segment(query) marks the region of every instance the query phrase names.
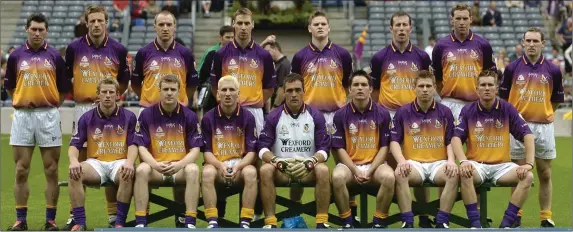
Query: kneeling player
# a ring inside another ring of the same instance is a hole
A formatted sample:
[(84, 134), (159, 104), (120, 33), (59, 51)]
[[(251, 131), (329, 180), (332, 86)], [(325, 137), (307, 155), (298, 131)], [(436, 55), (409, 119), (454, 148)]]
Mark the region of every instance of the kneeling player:
[(370, 184), (379, 187), (376, 203), (376, 209), (373, 219), (373, 228), (386, 228), (388, 224), (383, 221), (388, 217), (388, 212), (394, 193), (394, 176), (392, 168), (384, 163), (388, 154), (389, 128), (391, 120), (389, 112), (381, 106), (373, 102), (370, 97), (372, 90), (372, 80), (366, 72), (361, 70), (353, 73), (350, 78), (350, 93), (352, 101), (336, 112), (333, 121), (332, 147), (340, 162), (334, 169), (332, 178), (333, 188), (336, 204), (343, 222), (343, 228), (352, 228), (353, 220), (349, 203), (349, 193), (347, 187)]
[(238, 183), (244, 184), (243, 189), (240, 228), (249, 228), (254, 214), (254, 206), (257, 195), (257, 172), (253, 164), (256, 158), (256, 141), (255, 132), (256, 126), (254, 116), (238, 104), (239, 86), (237, 79), (231, 76), (223, 76), (218, 82), (217, 92), (220, 103), (218, 107), (207, 112), (202, 120), (202, 128), (204, 143), (204, 158), (205, 162), (202, 179), (202, 192), (208, 224), (208, 228), (218, 228), (218, 212), (216, 207), (218, 190), (224, 190), (224, 187), (230, 187)]
[[(477, 208), (477, 199), (474, 186), (487, 182), (491, 182), (496, 185), (517, 185), (501, 223), (500, 228), (510, 227), (514, 222), (518, 212), (527, 198), (533, 179), (532, 173), (534, 156), (534, 137), (527, 124), (520, 116), (516, 109), (509, 103), (495, 97), (498, 90), (497, 79), (497, 73), (488, 70), (481, 72), (477, 79), (479, 100), (463, 107), (460, 114), (458, 124), (455, 129), (452, 141), (452, 148), (460, 162), (459, 174), (461, 178), (461, 188), (462, 196), (467, 212), (472, 227), (481, 228), (479, 212)], [(525, 143), (526, 164), (519, 166), (511, 161), (510, 152), (510, 133), (516, 139)], [(464, 152), (462, 144), (467, 141), (467, 152)]]
[[(137, 146), (133, 143), (134, 131), (136, 123), (136, 117), (134, 113), (115, 104), (120, 97), (119, 84), (115, 79), (107, 78), (99, 82), (97, 88), (97, 93), (99, 100), (98, 106), (82, 115), (71, 139), (68, 153), (70, 161), (69, 172), (69, 191), (75, 224), (70, 230), (75, 231), (86, 231), (85, 200), (85, 192), (82, 184), (96, 186), (111, 182), (118, 185), (117, 200), (117, 217), (115, 223), (116, 228), (123, 227), (130, 206), (133, 187), (134, 163), (137, 156)], [(78, 161), (79, 154), (85, 142), (87, 142), (87, 149), (88, 159), (82, 163)]]
[(457, 166), (455, 162), (455, 157), (451, 148), (450, 143), (453, 132), (454, 121), (451, 109), (434, 101), (435, 89), (435, 78), (429, 71), (420, 71), (414, 82), (416, 97), (415, 101), (399, 108), (395, 116), (391, 131), (390, 149), (398, 164), (395, 172), (396, 182), (396, 194), (403, 223), (401, 228), (413, 228), (414, 218), (411, 205), (412, 201), (409, 187), (429, 182), (444, 187), (440, 199), (440, 209), (436, 216), (436, 228), (449, 228), (449, 215), (456, 198), (458, 185)]
[(134, 194), (136, 210), (136, 227), (146, 227), (146, 209), (149, 199), (149, 185), (169, 184), (176, 185), (185, 185), (185, 203), (186, 207), (185, 224), (186, 228), (195, 228), (196, 212), (199, 195), (199, 168), (195, 163), (203, 143), (196, 114), (186, 107), (178, 103), (177, 99), (180, 89), (179, 79), (174, 75), (170, 74), (161, 78), (159, 85), (161, 102), (143, 110), (137, 122), (135, 143), (138, 145), (141, 162), (137, 168)]
[(283, 88), (286, 103), (274, 109), (267, 117), (258, 143), (259, 157), (263, 162), (260, 171), (261, 186), (260, 190), (265, 216), (265, 228), (276, 228), (277, 222), (275, 215), (275, 204), (276, 196), (275, 183), (281, 185), (288, 185), (294, 182), (299, 183), (315, 183), (315, 197), (317, 204), (317, 211), (316, 220), (317, 228), (327, 228), (328, 212), (330, 201), (330, 179), (328, 166), (324, 163), (328, 157), (330, 138), (327, 134), (324, 116), (321, 112), (303, 103), (304, 88), (302, 76), (293, 73), (285, 76)]

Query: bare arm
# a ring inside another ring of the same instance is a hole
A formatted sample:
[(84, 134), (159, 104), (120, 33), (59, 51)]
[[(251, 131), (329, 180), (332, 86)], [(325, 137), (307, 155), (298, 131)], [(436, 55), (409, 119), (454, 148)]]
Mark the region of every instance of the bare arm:
[(274, 101), (273, 105), (272, 109), (273, 108), (281, 104), (284, 100), (284, 91), (283, 87), (278, 87), (276, 94), (275, 103)]
[(197, 89), (197, 86), (188, 86), (186, 89), (187, 97), (190, 98), (189, 105), (189, 106), (193, 106), (197, 103), (196, 100), (195, 93)]
[(403, 155), (401, 148), (401, 146), (398, 142), (392, 141), (390, 143), (390, 150), (394, 157), (397, 162), (398, 163), (402, 163), (406, 162), (406, 160)]
[(130, 145), (128, 148), (127, 154), (127, 158), (126, 163), (132, 165), (134, 165), (136, 158), (137, 160), (138, 154), (138, 149), (136, 145)]
[(274, 89), (270, 88), (271, 89), (263, 89), (263, 101), (265, 102), (270, 99), (271, 96), (273, 95)]
[(271, 151), (268, 151), (264, 152), (264, 153), (262, 157), (262, 161), (264, 161), (266, 163), (271, 163), (272, 158), (276, 157), (275, 156)]
[(255, 152), (248, 152), (236, 166), (237, 170), (241, 170), (245, 167), (254, 163), (256, 156)]
[(78, 161), (79, 153), (80, 151), (74, 146), (69, 146), (68, 153), (69, 160), (70, 164), (75, 163), (80, 161)]
[(184, 167), (189, 164), (192, 163), (196, 162), (199, 152), (200, 154), (200, 149), (199, 147), (195, 147), (191, 149), (190, 150), (188, 154), (182, 159), (179, 161), (177, 162), (181, 163), (182, 166), (180, 167)]
[(339, 148), (335, 150), (334, 155), (337, 156), (338, 161), (342, 162), (345, 165), (349, 168), (353, 175), (356, 175), (356, 173), (358, 170), (356, 166), (350, 158), (348, 154), (345, 149), (341, 148)]
[(159, 165), (158, 163), (146, 147), (142, 146), (139, 146), (138, 148), (139, 152), (139, 156), (142, 162), (144, 162), (148, 164), (152, 167), (156, 167)]
[(451, 144), (447, 145), (447, 152), (448, 162), (455, 162), (456, 160), (453, 149)]
[(451, 143), (450, 145), (456, 158), (460, 161), (468, 160), (463, 149), (463, 145), (461, 140), (459, 137), (455, 136), (453, 137), (452, 138)]
[(534, 135), (532, 134), (528, 134), (524, 136), (524, 140), (525, 152), (526, 157), (525, 159), (526, 163), (533, 165), (534, 161), (534, 154), (535, 150), (534, 143)]
[(127, 88), (128, 88), (128, 84), (126, 83), (120, 83), (119, 87), (119, 91), (120, 95), (126, 92)]
[(388, 150), (388, 146), (384, 146), (380, 148), (371, 165), (371, 168), (368, 170), (369, 174), (368, 176), (372, 176), (373, 172), (381, 165), (382, 165), (387, 158)]
[(210, 164), (219, 169), (223, 163), (216, 158), (212, 152), (205, 152), (203, 153), (204, 159), (206, 164)]

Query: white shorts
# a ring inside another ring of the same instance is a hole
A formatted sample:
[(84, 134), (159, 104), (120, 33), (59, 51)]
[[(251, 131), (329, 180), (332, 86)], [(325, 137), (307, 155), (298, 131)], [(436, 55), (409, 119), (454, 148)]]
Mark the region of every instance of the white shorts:
[(325, 119), (326, 125), (326, 129), (329, 135), (332, 134), (333, 128), (333, 119), (336, 112), (337, 111), (332, 111), (334, 112), (322, 112)]
[(62, 146), (62, 139), (60, 113), (58, 108), (40, 108), (36, 109), (14, 109), (14, 116), (11, 127), (10, 138), (10, 145), (21, 146), (33, 146), (37, 145), (40, 147), (55, 147)]
[(117, 185), (118, 183), (115, 182), (115, 178), (121, 167), (125, 164), (126, 160), (127, 159), (122, 159), (113, 161), (105, 162), (107, 161), (102, 161), (92, 158), (88, 158), (85, 162), (89, 164), (90, 166), (94, 168), (99, 175), (101, 179), (101, 181), (100, 185), (104, 185), (106, 183), (113, 183)]
[(258, 136), (261, 132), (263, 128), (264, 122), (264, 116), (262, 108), (256, 108), (248, 107), (244, 107), (244, 109), (248, 110), (254, 117), (255, 118), (256, 126), (256, 134), (257, 138)]
[[(554, 129), (554, 124), (552, 123), (546, 124), (527, 122), (534, 136), (535, 150), (535, 157), (541, 159), (550, 160), (556, 158), (556, 149)], [(511, 150), (511, 159), (516, 160), (525, 159), (525, 148), (523, 143), (515, 139), (512, 135), (510, 138)]]
[(490, 182), (495, 185), (497, 185), (497, 180), (510, 171), (514, 168), (518, 167), (518, 165), (512, 162), (508, 162), (497, 164), (485, 164), (470, 160), (469, 162), (472, 164), (477, 171), (481, 179), (481, 185), (485, 182)]
[[(371, 167), (371, 163), (367, 163), (369, 164), (356, 165), (357, 168), (362, 171), (368, 171)], [(346, 165), (342, 163), (338, 163), (337, 166), (341, 165), (345, 166)]]
[(407, 164), (408, 162), (413, 168), (417, 170), (421, 177), (422, 181), (422, 183), (426, 182), (433, 183), (436, 175), (438, 171), (446, 162), (446, 160), (441, 160), (433, 162), (424, 163), (412, 160), (407, 160)]
[[(76, 105), (74, 109), (74, 119), (72, 127), (72, 134), (74, 134), (76, 129), (77, 129), (78, 124), (81, 117), (84, 114), (88, 111), (96, 107), (97, 105), (92, 103), (82, 104), (76, 104)], [(83, 145), (84, 148), (87, 147), (87, 143), (86, 141)]]
[(232, 168), (239, 163), (242, 159), (240, 158), (234, 158), (224, 161), (223, 162), (227, 167)]
[(442, 104), (448, 107), (451, 111), (455, 120), (457, 121), (459, 117), (459, 115), (463, 107), (472, 102), (467, 102), (462, 100), (451, 98), (443, 98), (441, 102), (441, 104)]

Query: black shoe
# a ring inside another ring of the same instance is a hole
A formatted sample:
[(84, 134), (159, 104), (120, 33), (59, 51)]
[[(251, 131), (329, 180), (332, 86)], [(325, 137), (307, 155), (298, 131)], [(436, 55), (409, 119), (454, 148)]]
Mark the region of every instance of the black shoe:
[(115, 224), (117, 217), (117, 215), (109, 215), (108, 220), (109, 218), (108, 223), (108, 228), (115, 228)]
[(76, 224), (74, 218), (73, 220), (73, 216), (70, 216), (70, 217), (67, 221), (65, 226), (61, 229), (64, 231), (71, 231), (71, 230)]
[(12, 226), (7, 229), (9, 231), (27, 231), (28, 229), (27, 223), (25, 222), (20, 221), (16, 221)]
[(521, 225), (521, 216), (517, 216), (515, 220), (511, 227), (512, 228), (522, 228)]
[(86, 231), (87, 229), (85, 225), (79, 225), (77, 224), (73, 227), (72, 227), (71, 231)]
[(175, 224), (176, 228), (187, 228), (185, 224), (185, 219), (184, 215), (183, 217), (179, 215), (175, 216)]
[(404, 229), (405, 228), (414, 228), (413, 224), (408, 224), (405, 222), (403, 222), (402, 226), (400, 227)]
[(438, 223), (440, 224), (436, 224), (435, 228), (440, 228), (449, 229), (449, 225), (445, 223)]
[(550, 219), (546, 219), (546, 220), (541, 221), (541, 227), (546, 228), (551, 228), (555, 227), (555, 225), (554, 221)]
[(434, 221), (432, 220), (427, 216), (419, 216), (419, 227), (422, 228), (433, 228)]
[(361, 226), (360, 217), (358, 216), (353, 216), (353, 221), (352, 223), (354, 228), (360, 228)]
[(44, 231), (58, 231), (59, 229), (53, 220), (48, 221), (50, 222), (46, 222), (43, 228)]

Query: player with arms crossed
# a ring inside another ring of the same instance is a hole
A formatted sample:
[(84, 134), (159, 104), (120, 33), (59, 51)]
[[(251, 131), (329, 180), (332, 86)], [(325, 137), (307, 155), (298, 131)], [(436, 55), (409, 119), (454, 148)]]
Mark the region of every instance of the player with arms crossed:
[[(556, 150), (554, 134), (554, 113), (560, 103), (564, 102), (563, 79), (559, 68), (550, 62), (547, 62), (541, 53), (545, 45), (544, 34), (537, 28), (531, 28), (525, 32), (522, 42), (526, 49), (525, 55), (511, 63), (505, 70), (503, 81), (500, 87), (500, 97), (509, 101), (523, 117), (534, 134), (535, 138), (535, 160), (540, 187), (539, 198), (541, 227), (555, 227), (552, 217), (551, 207), (552, 199), (551, 161), (556, 158)], [(511, 137), (511, 158), (519, 164), (525, 164), (524, 144)], [(521, 226), (521, 217), (518, 217), (515, 226)]]
[(436, 228), (449, 228), (449, 215), (456, 199), (459, 179), (457, 173), (457, 167), (454, 154), (450, 144), (454, 128), (454, 120), (450, 109), (434, 100), (435, 93), (435, 78), (430, 71), (420, 71), (414, 81), (416, 97), (413, 102), (398, 108), (392, 126), (390, 148), (398, 164), (395, 172), (396, 182), (396, 194), (403, 224), (401, 228), (413, 228), (414, 218), (411, 205), (412, 201), (409, 188), (411, 186), (421, 185), (425, 182), (433, 183), (444, 188), (440, 198), (440, 209), (436, 216)]
[(283, 85), (284, 89), (285, 103), (273, 110), (267, 117), (263, 131), (259, 137), (258, 146), (259, 158), (264, 162), (259, 171), (260, 175), (260, 190), (265, 216), (265, 228), (276, 228), (278, 220), (275, 216), (276, 200), (276, 193), (275, 184), (286, 185), (293, 183), (315, 183), (315, 199), (317, 203), (317, 209), (316, 222), (317, 228), (327, 228), (329, 203), (330, 199), (330, 177), (328, 167), (325, 163), (328, 157), (330, 138), (326, 130), (324, 117), (321, 112), (303, 103), (304, 87), (302, 78), (299, 74), (291, 73), (285, 77)]
[(136, 138), (134, 143), (138, 146), (141, 162), (136, 170), (136, 179), (134, 188), (136, 227), (143, 227), (147, 226), (146, 215), (146, 207), (149, 201), (149, 185), (165, 184), (180, 185), (185, 185), (185, 203), (186, 207), (185, 220), (185, 228), (195, 228), (196, 219), (200, 188), (199, 183), (199, 169), (195, 162), (203, 145), (202, 137), (200, 133), (200, 126), (196, 114), (178, 102), (177, 97), (180, 93), (181, 84), (177, 76), (170, 74), (161, 78), (159, 82), (160, 94), (160, 102), (142, 111), (137, 123), (135, 132)]
[(252, 12), (246, 8), (240, 8), (234, 13), (232, 25), (235, 33), (235, 39), (217, 51), (213, 58), (213, 64), (211, 74), (211, 83), (213, 96), (217, 97), (217, 87), (219, 79), (228, 75), (236, 77), (240, 85), (239, 103), (247, 110), (252, 113), (256, 121), (256, 127), (257, 135), (261, 132), (264, 122), (263, 110), (262, 109), (265, 103), (272, 95), (276, 86), (276, 78), (273, 59), (270, 54), (252, 40), (252, 31), (254, 27), (254, 22), (252, 18)]
[[(106, 33), (106, 27), (108, 20), (108, 14), (106, 10), (103, 6), (89, 6), (85, 11), (84, 17), (87, 23), (88, 34), (75, 40), (69, 44), (66, 50), (66, 66), (68, 70), (70, 78), (73, 78), (73, 93), (75, 104), (73, 127), (72, 131), (76, 131), (80, 117), (85, 113), (97, 106), (94, 102), (99, 99), (96, 89), (99, 82), (105, 78), (111, 77), (116, 79), (119, 83), (119, 88), (114, 91), (121, 96), (126, 89), (130, 78), (130, 73), (127, 63), (127, 50), (122, 44), (111, 38)], [(110, 226), (114, 226), (116, 218), (117, 206), (115, 197), (117, 193), (115, 186), (110, 186), (105, 188), (107, 204), (107, 208)], [(72, 214), (63, 229), (69, 231), (76, 224)], [(87, 160), (87, 149), (77, 149), (80, 151), (78, 161), (81, 162)], [(70, 206), (70, 214), (73, 213)], [(83, 147), (87, 147), (87, 142)]]
[(388, 152), (390, 116), (387, 110), (376, 103), (371, 99), (372, 87), (372, 78), (364, 71), (360, 70), (354, 72), (350, 77), (349, 93), (352, 98), (351, 102), (336, 112), (334, 116), (334, 122), (332, 138), (332, 148), (340, 161), (335, 168), (332, 176), (333, 188), (336, 204), (343, 222), (343, 229), (353, 228), (353, 219), (349, 205), (349, 188), (366, 185), (375, 186), (379, 188), (376, 198), (376, 211), (373, 218), (373, 228), (387, 228), (385, 220), (388, 216), (389, 209), (394, 193), (394, 176), (392, 168), (385, 163)]
[(55, 221), (57, 205), (59, 195), (58, 178), (58, 165), (62, 140), (60, 114), (58, 108), (64, 100), (70, 86), (64, 61), (58, 51), (49, 45), (45, 39), (48, 32), (48, 22), (45, 16), (39, 13), (34, 13), (27, 18), (25, 29), (29, 37), (24, 45), (14, 51), (8, 58), (4, 86), (11, 98), (14, 109), (14, 116), (11, 127), (10, 142), (14, 153), (15, 169), (15, 178), (14, 191), (17, 220), (8, 230), (20, 231), (28, 229), (26, 220), (29, 191), (28, 179), (32, 157), (36, 144), (40, 148), (46, 180), (45, 196), (46, 200), (46, 213), (45, 230), (58, 230)]
[[(495, 185), (507, 186), (518, 184), (511, 198), (499, 228), (508, 228), (513, 224), (519, 210), (523, 205), (528, 196), (533, 179), (532, 173), (534, 154), (534, 137), (527, 124), (520, 116), (518, 112), (511, 104), (495, 97), (498, 91), (497, 72), (486, 70), (480, 73), (477, 80), (479, 100), (463, 107), (454, 130), (454, 135), (451, 142), (453, 151), (460, 163), (459, 170), (462, 198), (466, 208), (468, 217), (472, 228), (481, 228), (479, 211), (477, 207), (477, 198), (474, 186), (489, 182)], [(510, 135), (525, 143), (526, 161), (524, 165), (519, 166), (511, 161), (509, 145), (510, 145)], [(462, 145), (467, 141), (467, 150), (465, 153)]]
[[(97, 186), (107, 183), (112, 183), (118, 186), (117, 199), (117, 208), (115, 224), (115, 228), (123, 228), (130, 207), (133, 185), (135, 161), (138, 155), (137, 146), (133, 143), (136, 120), (135, 114), (128, 110), (115, 104), (120, 98), (119, 84), (114, 78), (106, 78), (99, 82), (95, 89), (99, 102), (96, 108), (86, 112), (81, 116), (77, 127), (71, 139), (68, 154), (70, 162), (69, 169), (69, 188), (70, 200), (72, 205), (75, 225), (70, 230), (75, 231), (86, 231), (85, 198), (85, 191), (82, 184)], [(87, 160), (80, 163), (79, 154), (86, 142), (89, 156)]]
[(256, 158), (256, 148), (255, 123), (254, 116), (238, 104), (239, 84), (235, 77), (225, 76), (218, 81), (218, 96), (220, 103), (217, 107), (206, 113), (201, 122), (204, 142), (204, 156), (205, 164), (203, 169), (202, 192), (208, 224), (208, 228), (218, 228), (218, 211), (216, 207), (218, 193), (224, 196), (224, 187), (231, 187), (239, 183), (244, 184), (240, 220), (240, 228), (249, 228), (254, 215), (254, 207), (258, 189), (257, 170), (253, 165)]

